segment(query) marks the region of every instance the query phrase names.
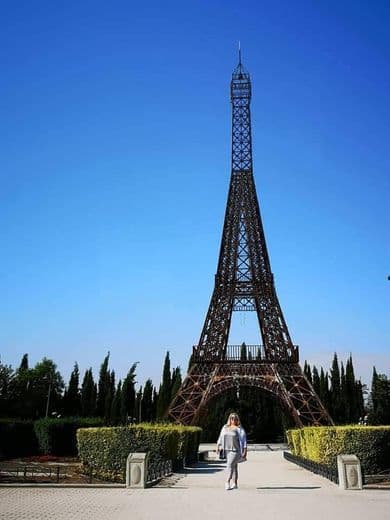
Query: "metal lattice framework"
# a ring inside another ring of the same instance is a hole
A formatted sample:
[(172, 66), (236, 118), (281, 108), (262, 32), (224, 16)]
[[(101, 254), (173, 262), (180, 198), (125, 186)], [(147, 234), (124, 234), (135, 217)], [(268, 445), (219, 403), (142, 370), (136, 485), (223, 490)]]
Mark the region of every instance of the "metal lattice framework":
[[(249, 74), (243, 68), (240, 55), (239, 64), (233, 73), (231, 83), (232, 125), (232, 170), (214, 290), (198, 345), (194, 347), (189, 371), (178, 393), (170, 405), (169, 414), (175, 421), (185, 424), (194, 424), (209, 400), (232, 387), (251, 386), (270, 392), (292, 416), (298, 426), (309, 424), (332, 424), (332, 420), (300, 368), (298, 347), (293, 345), (277, 297), (267, 249), (253, 174), (250, 102), (251, 98), (251, 83)], [(233, 311), (253, 311), (257, 313), (263, 346), (227, 346)]]

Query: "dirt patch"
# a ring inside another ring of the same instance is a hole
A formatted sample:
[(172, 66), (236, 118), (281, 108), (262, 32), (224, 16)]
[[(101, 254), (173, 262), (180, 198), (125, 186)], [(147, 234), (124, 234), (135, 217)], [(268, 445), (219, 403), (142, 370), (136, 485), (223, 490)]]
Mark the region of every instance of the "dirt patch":
[(104, 483), (104, 481), (94, 478), (91, 473), (87, 474), (83, 471), (81, 463), (77, 458), (67, 457), (59, 457), (47, 455), (37, 456), (0, 461), (0, 483), (36, 483), (69, 484), (83, 484)]

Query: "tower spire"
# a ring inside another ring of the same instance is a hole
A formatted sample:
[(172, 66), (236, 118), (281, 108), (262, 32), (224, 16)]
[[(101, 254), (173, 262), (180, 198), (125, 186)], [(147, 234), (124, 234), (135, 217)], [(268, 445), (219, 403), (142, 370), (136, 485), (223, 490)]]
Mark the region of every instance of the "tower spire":
[(242, 42), (238, 41), (238, 63), (236, 67), (233, 72), (233, 77), (236, 79), (243, 79), (245, 76), (247, 80), (248, 78), (249, 80), (249, 75), (246, 71), (243, 65), (242, 60), (242, 56), (241, 43)]

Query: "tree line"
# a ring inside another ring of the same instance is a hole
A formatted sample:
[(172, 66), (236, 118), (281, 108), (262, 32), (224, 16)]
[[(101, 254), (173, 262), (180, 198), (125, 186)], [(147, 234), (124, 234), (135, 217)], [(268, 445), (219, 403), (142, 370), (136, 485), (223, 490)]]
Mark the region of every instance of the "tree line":
[(97, 381), (93, 377), (92, 367), (86, 370), (81, 381), (78, 363), (75, 363), (67, 386), (54, 361), (44, 358), (33, 367), (29, 368), (28, 355), (24, 355), (17, 370), (0, 362), (0, 416), (24, 419), (36, 419), (47, 416), (52, 417), (76, 416), (85, 417), (102, 417), (107, 425), (125, 424), (137, 422), (162, 420), (171, 400), (181, 385), (181, 375), (180, 366), (171, 370), (169, 351), (165, 356), (162, 381), (157, 390), (149, 377), (143, 386), (136, 388), (136, 373), (137, 363), (132, 364), (123, 380), (116, 380), (115, 371), (110, 369), (109, 364), (110, 353), (108, 352), (101, 365)]
[(337, 354), (335, 352), (329, 374), (321, 367), (319, 371), (315, 366), (311, 367), (306, 361), (304, 367), (304, 373), (337, 425), (358, 423), (375, 425), (382, 424), (390, 424), (390, 381), (385, 374), (378, 374), (374, 366), (370, 393), (365, 384), (355, 378), (352, 358), (351, 354), (345, 364), (339, 362)]
[[(180, 367), (172, 368), (168, 351), (163, 363), (161, 383), (157, 389), (149, 377), (143, 386), (136, 387), (137, 362), (132, 364), (123, 380), (117, 380), (115, 373), (109, 366), (110, 352), (105, 355), (96, 381), (91, 368), (87, 369), (81, 378), (78, 363), (75, 363), (67, 386), (53, 361), (46, 358), (29, 368), (28, 355), (24, 355), (18, 368), (14, 370), (11, 366), (0, 363), (0, 417), (35, 419), (47, 416), (63, 416), (101, 417), (107, 425), (113, 425), (164, 420), (170, 402), (180, 388), (182, 377)], [(378, 373), (374, 367), (370, 393), (363, 383), (355, 378), (352, 357), (348, 358), (344, 366), (335, 353), (329, 372), (305, 362), (303, 371), (336, 424), (362, 423), (367, 424), (390, 424), (390, 381), (386, 375)], [(248, 431), (248, 437), (255, 442), (266, 442), (283, 438), (285, 429), (293, 425), (291, 419), (271, 396), (254, 388), (237, 388), (228, 391), (211, 402), (200, 418), (200, 424), (204, 430), (204, 440), (215, 440), (221, 425), (230, 411), (238, 411)]]

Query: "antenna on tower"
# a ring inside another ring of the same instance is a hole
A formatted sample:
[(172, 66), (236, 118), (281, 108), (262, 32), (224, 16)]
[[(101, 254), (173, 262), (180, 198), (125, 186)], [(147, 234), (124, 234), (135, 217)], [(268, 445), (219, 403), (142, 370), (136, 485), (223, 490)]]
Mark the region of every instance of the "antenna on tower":
[(240, 41), (238, 41), (238, 45), (239, 57), (239, 66), (243, 65), (241, 63), (241, 45)]

